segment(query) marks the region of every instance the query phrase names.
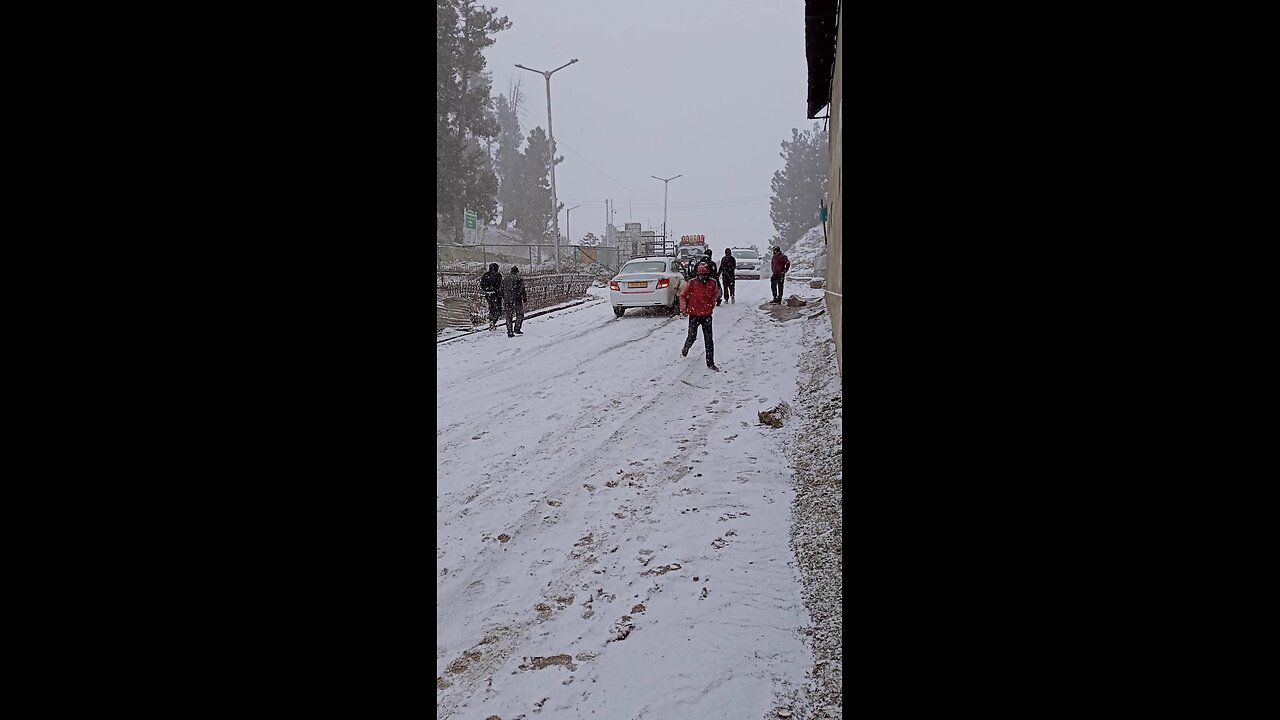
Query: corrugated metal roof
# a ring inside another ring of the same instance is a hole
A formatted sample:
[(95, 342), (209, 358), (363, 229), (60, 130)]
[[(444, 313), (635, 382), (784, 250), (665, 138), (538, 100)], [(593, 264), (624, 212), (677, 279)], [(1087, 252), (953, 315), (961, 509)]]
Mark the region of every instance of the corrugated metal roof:
[(805, 41), (808, 72), (807, 117), (813, 119), (830, 101), (836, 48), (839, 7), (839, 0), (805, 0)]

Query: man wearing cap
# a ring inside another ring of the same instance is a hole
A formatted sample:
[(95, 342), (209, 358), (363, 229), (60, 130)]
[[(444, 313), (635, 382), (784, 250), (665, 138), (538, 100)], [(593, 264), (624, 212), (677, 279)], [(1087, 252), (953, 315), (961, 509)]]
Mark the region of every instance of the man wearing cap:
[(712, 335), (712, 313), (720, 298), (720, 289), (716, 280), (712, 278), (710, 265), (706, 262), (699, 262), (696, 272), (696, 277), (685, 284), (680, 293), (679, 302), (681, 313), (689, 316), (689, 327), (687, 337), (681, 355), (686, 357), (696, 337), (699, 326), (703, 328), (703, 334), (707, 366), (711, 371), (720, 372), (714, 361), (714, 343)]
[(772, 276), (771, 277), (771, 288), (773, 295), (773, 299), (770, 304), (781, 304), (782, 301), (785, 273), (789, 270), (790, 262), (786, 255), (782, 253), (780, 246), (774, 246), (772, 249), (773, 253), (771, 261)]
[(505, 309), (506, 326), (508, 338), (523, 334), (521, 329), (524, 319), (524, 306), (528, 299), (524, 281), (520, 274), (517, 266), (513, 266), (509, 274), (503, 277), (501, 285), (503, 305)]

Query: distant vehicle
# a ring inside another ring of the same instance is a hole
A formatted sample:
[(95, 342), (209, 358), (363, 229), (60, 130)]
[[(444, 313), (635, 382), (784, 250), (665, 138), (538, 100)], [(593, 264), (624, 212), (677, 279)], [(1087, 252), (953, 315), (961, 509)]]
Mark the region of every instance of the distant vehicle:
[(762, 268), (764, 261), (756, 250), (748, 248), (731, 248), (731, 252), (736, 261), (735, 279), (749, 278), (754, 279), (760, 279), (762, 275)]
[(677, 248), (677, 256), (686, 272), (686, 276), (690, 277), (693, 275), (692, 268), (692, 261), (705, 255), (707, 248), (705, 235), (682, 235)]
[(621, 318), (627, 309), (639, 307), (666, 308), (671, 315), (679, 313), (679, 293), (685, 281), (676, 257), (655, 256), (630, 259), (609, 284), (611, 301), (616, 317)]

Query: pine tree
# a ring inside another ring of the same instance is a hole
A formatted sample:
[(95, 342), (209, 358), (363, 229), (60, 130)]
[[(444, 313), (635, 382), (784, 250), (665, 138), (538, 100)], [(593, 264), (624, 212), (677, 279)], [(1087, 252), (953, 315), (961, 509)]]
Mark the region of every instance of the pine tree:
[(520, 116), (523, 106), (523, 96), (520, 83), (517, 79), (509, 88), (508, 95), (499, 95), (495, 101), (495, 115), (499, 126), (494, 163), (499, 184), (498, 201), (502, 208), (502, 227), (509, 227), (513, 219), (513, 199), (516, 193), (517, 175), (517, 168), (523, 136), (520, 125)]
[(785, 161), (784, 168), (774, 173), (771, 185), (773, 196), (770, 201), (770, 216), (776, 231), (772, 241), (786, 250), (806, 232), (819, 223), (818, 215), (821, 199), (825, 197), (829, 164), (827, 132), (823, 130), (820, 123), (816, 123), (811, 131), (792, 130), (792, 140), (782, 142), (783, 152), (779, 154)]
[[(509, 214), (504, 207), (504, 222), (510, 217), (519, 231), (528, 239), (550, 243), (554, 242), (553, 234), (550, 183), (550, 154), (548, 137), (542, 127), (536, 127), (529, 133), (526, 148), (519, 156), (514, 173), (514, 185)], [(562, 162), (564, 157), (557, 157), (556, 164)], [(561, 202), (559, 210), (565, 206)]]
[(498, 190), (491, 156), (481, 142), (495, 138), (499, 129), (490, 95), (491, 80), (485, 69), (483, 49), (493, 44), (495, 34), (510, 27), (508, 18), (496, 16), (496, 9), (477, 4), (472, 0), (437, 0), (437, 220), (457, 242), (462, 240), (464, 210), (468, 207), (476, 211), (480, 221), (488, 223), (495, 216)]

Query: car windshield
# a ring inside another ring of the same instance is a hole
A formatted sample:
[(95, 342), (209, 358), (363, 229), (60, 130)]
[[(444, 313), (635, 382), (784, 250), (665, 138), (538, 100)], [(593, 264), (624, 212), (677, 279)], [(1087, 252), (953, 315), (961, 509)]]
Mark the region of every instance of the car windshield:
[(738, 259), (758, 259), (759, 255), (755, 252), (750, 250), (732, 250), (732, 255)]
[(666, 261), (642, 261), (627, 263), (622, 269), (620, 274), (632, 273), (663, 272), (666, 270)]

